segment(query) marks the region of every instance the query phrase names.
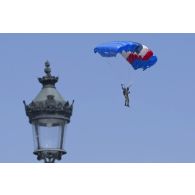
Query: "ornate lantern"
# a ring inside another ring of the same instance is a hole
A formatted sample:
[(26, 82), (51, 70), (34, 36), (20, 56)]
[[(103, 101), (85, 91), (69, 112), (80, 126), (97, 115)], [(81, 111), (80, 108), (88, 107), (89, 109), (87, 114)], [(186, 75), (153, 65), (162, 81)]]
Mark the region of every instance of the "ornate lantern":
[(26, 114), (29, 118), (30, 125), (32, 123), (34, 142), (34, 146), (35, 148), (34, 153), (37, 157), (38, 160), (44, 160), (44, 162), (53, 162), (56, 160), (61, 160), (62, 155), (67, 153), (64, 149), (64, 139), (65, 129), (66, 125), (70, 122), (70, 118), (72, 114), (74, 99), (70, 105), (68, 101), (65, 101), (56, 88), (54, 84), (58, 82), (58, 77), (52, 76), (49, 62), (47, 61), (45, 64), (45, 70), (46, 75), (38, 79), (43, 86), (39, 93), (32, 102), (28, 105), (23, 101), (25, 108)]

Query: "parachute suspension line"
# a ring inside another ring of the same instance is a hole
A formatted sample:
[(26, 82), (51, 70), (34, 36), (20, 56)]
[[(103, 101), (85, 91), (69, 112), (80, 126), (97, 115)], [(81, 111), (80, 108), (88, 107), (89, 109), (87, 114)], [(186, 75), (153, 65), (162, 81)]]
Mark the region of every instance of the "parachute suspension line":
[(142, 74), (143, 70), (142, 72), (138, 71), (135, 72), (135, 76), (134, 80), (137, 84), (138, 82), (141, 78), (142, 76)]
[[(131, 85), (135, 82), (134, 75), (135, 74), (133, 70), (133, 69), (130, 64), (126, 64), (128, 65), (123, 67), (125, 69), (126, 66), (126, 75), (122, 75), (124, 76), (124, 78), (121, 82), (120, 84), (124, 84), (126, 86), (131, 86), (129, 85), (133, 86)], [(110, 59), (105, 58), (105, 62), (110, 66), (108, 67), (112, 70), (109, 72), (112, 72), (112, 76), (113, 75), (115, 79), (119, 80), (118, 72), (116, 75), (116, 73), (113, 69), (114, 64), (113, 64), (108, 60)], [(128, 79), (128, 82), (126, 78), (127, 77), (131, 79)]]
[[(130, 63), (129, 63), (125, 65), (128, 65), (123, 67), (127, 68), (126, 69), (126, 73), (125, 78), (128, 77), (129, 78), (127, 82), (127, 79), (126, 81), (125, 84), (124, 82), (125, 86), (129, 87), (127, 86), (132, 86), (132, 85), (134, 81), (134, 76), (133, 69)], [(127, 60), (123, 58), (125, 57), (124, 56), (121, 52), (121, 56), (123, 60)]]
[(118, 80), (119, 78), (118, 79), (118, 74), (116, 74), (113, 68), (114, 64), (110, 63), (109, 59), (106, 58), (105, 62), (109, 65), (109, 69), (112, 69), (110, 70), (109, 70), (112, 74), (115, 79)]
[[(142, 76), (142, 72), (143, 72), (142, 70), (134, 71), (133, 72), (133, 67), (132, 69), (131, 64), (127, 64), (128, 68), (127, 66), (126, 69), (127, 75), (125, 75), (125, 79), (127, 76), (129, 79), (128, 81), (127, 79), (125, 80), (124, 78), (123, 82), (122, 80), (120, 84), (123, 84), (128, 87), (129, 86), (133, 87), (141, 78)], [(116, 75), (116, 73), (113, 69), (114, 64), (111, 63), (108, 58), (104, 58), (106, 59), (104, 61), (109, 65), (109, 69), (112, 69), (110, 70), (109, 70), (112, 74), (115, 79), (119, 80), (118, 73)]]

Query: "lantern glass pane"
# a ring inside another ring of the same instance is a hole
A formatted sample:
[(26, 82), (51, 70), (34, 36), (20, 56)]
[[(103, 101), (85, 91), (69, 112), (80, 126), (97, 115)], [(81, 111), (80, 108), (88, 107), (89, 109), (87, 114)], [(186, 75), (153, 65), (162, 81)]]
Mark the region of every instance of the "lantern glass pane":
[(57, 119), (59, 120), (44, 119), (40, 119), (33, 123), (33, 130), (34, 144), (35, 150), (50, 150), (63, 149), (64, 139), (65, 124), (64, 121)]

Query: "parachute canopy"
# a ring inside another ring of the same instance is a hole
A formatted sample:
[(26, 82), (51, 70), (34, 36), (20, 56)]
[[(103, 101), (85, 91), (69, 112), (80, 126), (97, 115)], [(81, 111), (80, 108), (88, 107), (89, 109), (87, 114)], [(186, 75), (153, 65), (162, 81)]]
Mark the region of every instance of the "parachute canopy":
[(157, 58), (150, 49), (146, 46), (142, 44), (134, 42), (128, 41), (113, 41), (113, 42), (102, 44), (94, 48), (94, 52), (99, 54), (104, 57), (114, 57), (119, 53), (130, 63), (135, 70), (141, 68), (144, 70), (152, 66), (157, 62)]

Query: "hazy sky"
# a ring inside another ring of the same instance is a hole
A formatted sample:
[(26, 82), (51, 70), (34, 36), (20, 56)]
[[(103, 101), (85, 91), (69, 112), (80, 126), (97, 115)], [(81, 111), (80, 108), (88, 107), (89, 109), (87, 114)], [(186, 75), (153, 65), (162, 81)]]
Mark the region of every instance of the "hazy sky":
[[(59, 77), (59, 81), (56, 86), (58, 90), (65, 99), (70, 101), (75, 100), (73, 115), (67, 129), (65, 147), (67, 154), (63, 157), (61, 162), (176, 162), (195, 162), (195, 75), (194, 53), (195, 49), (195, 34), (0, 34), (1, 92), (1, 105), (0, 114), (1, 118), (0, 137), (0, 162), (38, 162), (33, 154), (33, 144), (32, 129), (26, 116), (22, 101), (26, 100), (29, 104), (42, 88), (37, 78), (44, 75), (44, 63), (47, 59), (51, 64), (52, 74)], [(158, 58), (157, 64), (144, 72), (140, 70), (135, 71), (119, 54), (116, 58), (105, 58), (93, 53), (93, 49), (96, 45), (115, 40), (128, 40), (143, 43), (152, 49)], [(130, 108), (124, 107), (124, 100), (120, 85), (121, 83), (128, 84), (132, 83), (130, 102)]]

